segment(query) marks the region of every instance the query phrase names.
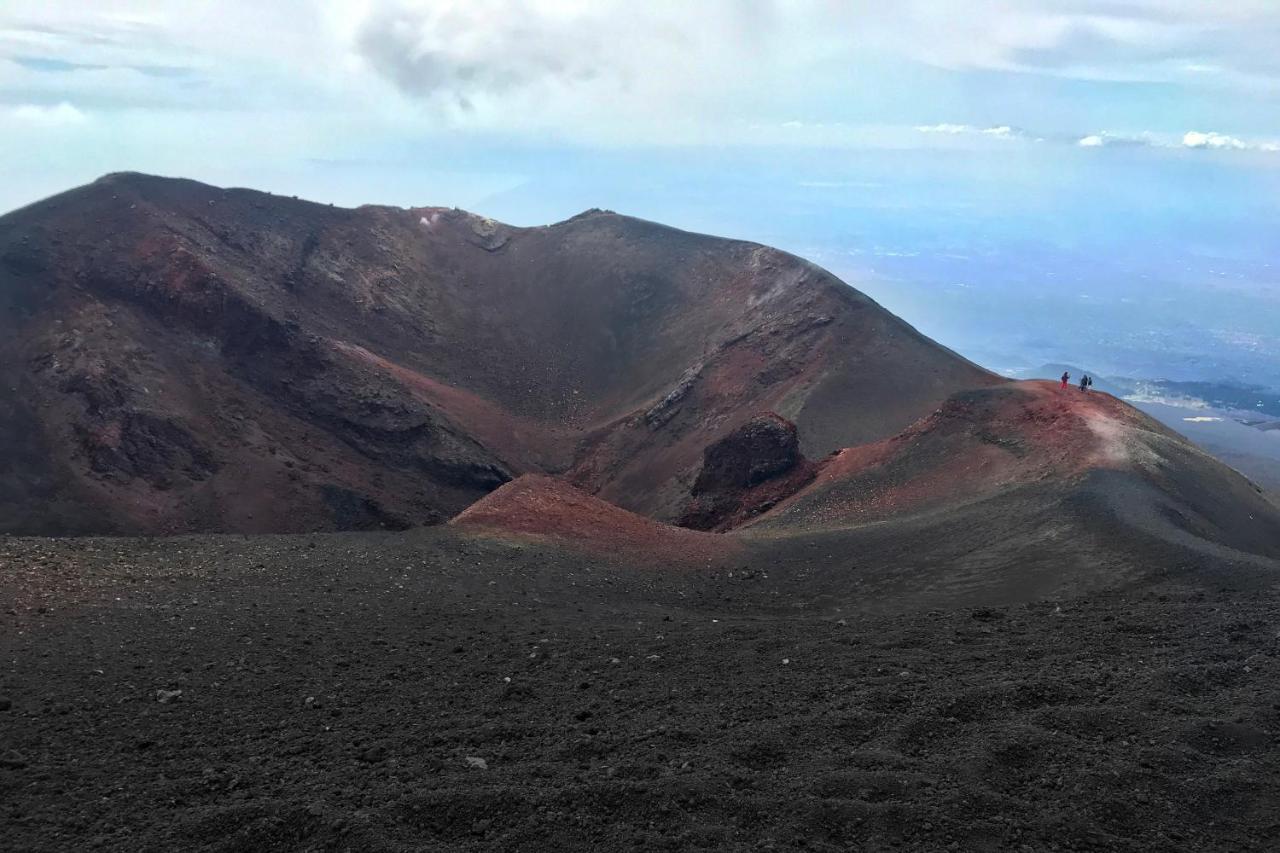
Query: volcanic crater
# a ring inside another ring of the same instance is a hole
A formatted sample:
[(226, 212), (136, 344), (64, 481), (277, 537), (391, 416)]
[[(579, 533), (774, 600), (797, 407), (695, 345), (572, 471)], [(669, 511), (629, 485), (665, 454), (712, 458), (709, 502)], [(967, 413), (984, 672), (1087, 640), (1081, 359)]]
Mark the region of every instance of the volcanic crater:
[[(1257, 488), (1110, 395), (1003, 380), (926, 338), (852, 288), (804, 260), (759, 245), (698, 235), (596, 209), (546, 227), (518, 228), (454, 209), (367, 207), (344, 209), (244, 190), (128, 173), (116, 174), (0, 218), (0, 297), (4, 302), (0, 447), (5, 448), (0, 531), (51, 534), (315, 531), (414, 527), (449, 521), (528, 534), (672, 550), (679, 541), (705, 562), (717, 546), (728, 557), (758, 537), (888, 522), (1024, 493), (1047, 505), (1084, 506), (1092, 484), (1111, 476), (1147, 497), (1119, 513), (1149, 532), (1172, 524), (1177, 540), (1276, 556), (1277, 510)], [(681, 534), (673, 525), (724, 534), (719, 540)]]

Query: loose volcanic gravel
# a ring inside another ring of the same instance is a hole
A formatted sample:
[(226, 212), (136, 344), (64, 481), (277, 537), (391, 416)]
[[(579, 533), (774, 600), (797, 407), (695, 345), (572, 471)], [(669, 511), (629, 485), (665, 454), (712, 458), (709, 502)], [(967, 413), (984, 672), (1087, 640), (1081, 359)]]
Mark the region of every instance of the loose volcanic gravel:
[(0, 849), (19, 851), (114, 850), (954, 850), (1259, 851), (1280, 849), (1280, 671), (1276, 592), (1169, 580), (1112, 593), (996, 607), (870, 613), (860, 602), (813, 598), (803, 572), (612, 568), (542, 548), (433, 530), (401, 534), (112, 540), (0, 539)]

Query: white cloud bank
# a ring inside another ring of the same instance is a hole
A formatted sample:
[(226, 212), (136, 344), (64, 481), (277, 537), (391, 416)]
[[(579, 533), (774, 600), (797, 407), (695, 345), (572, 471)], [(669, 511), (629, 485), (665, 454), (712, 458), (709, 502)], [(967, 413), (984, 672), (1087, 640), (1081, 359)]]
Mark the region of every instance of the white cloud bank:
[[(1258, 130), (1236, 117), (1264, 115), (1280, 98), (1280, 3), (1270, 0), (975, 0), (971, 2), (826, 0), (412, 0), (6, 0), (0, 4), (0, 104), (40, 105), (25, 121), (72, 125), (89, 113), (96, 128), (127, 120), (126, 111), (215, 116), (241, 112), (248, 134), (264, 114), (320, 135), (337, 122), (360, 132), (383, 126), (407, 138), (471, 130), (521, 141), (621, 144), (800, 144), (834, 147), (914, 140), (916, 123), (943, 115), (959, 123), (917, 126), (939, 146), (1021, 139), (1117, 146), (1122, 138), (1083, 131), (1111, 120), (1107, 89), (1060, 87), (1059, 79), (1171, 82), (1242, 95), (1239, 108), (1205, 112), (1203, 91), (1170, 102), (1167, 129), (1202, 126)], [(1083, 133), (1027, 133), (1018, 126), (1052, 126), (1060, 115), (1076, 115)], [(1201, 148), (1240, 151), (1207, 135)], [(1052, 98), (1028, 98), (1029, 89), (1045, 89)], [(989, 124), (989, 111), (1010, 121)]]
[(1235, 137), (1215, 132), (1207, 132), (1189, 131), (1183, 136), (1182, 146), (1190, 148), (1230, 149), (1243, 150), (1249, 147), (1246, 143)]
[(23, 104), (8, 109), (7, 116), (12, 120), (30, 125), (53, 127), (83, 124), (89, 120), (87, 114), (68, 102), (62, 102), (55, 105)]
[(962, 135), (970, 135), (977, 134), (1001, 138), (1015, 138), (1023, 135), (1021, 130), (1008, 125), (991, 126), (982, 128), (965, 124), (941, 123), (940, 124), (916, 126), (918, 132), (929, 134)]
[[(1096, 81), (1136, 81), (1280, 89), (1280, 4), (1270, 0), (1237, 0), (1219, 5), (1196, 0), (981, 0), (949, 4), (926, 0), (875, 3), (868, 0), (701, 0), (695, 5), (665, 0), (365, 0), (349, 20), (351, 49), (363, 67), (409, 100), (432, 105), (453, 120), (479, 126), (553, 128), (628, 123), (631, 135), (653, 128), (675, 135), (683, 122), (724, 129), (734, 120), (746, 126), (776, 120), (788, 101), (805, 101), (836, 109), (851, 77), (890, 74), (881, 63), (909, 63), (953, 71), (994, 71)], [(940, 124), (925, 132), (1020, 137), (1015, 125)], [(825, 115), (817, 120), (848, 120), (848, 115)]]
[(1124, 146), (1131, 146), (1165, 148), (1182, 148), (1194, 150), (1280, 152), (1280, 142), (1268, 141), (1247, 141), (1238, 137), (1217, 132), (1188, 131), (1180, 137), (1170, 138), (1148, 133), (1133, 135), (1104, 132), (1082, 136), (1075, 142), (1078, 147), (1094, 148)]
[(1280, 152), (1280, 142), (1266, 141), (1247, 141), (1238, 137), (1217, 132), (1190, 131), (1180, 136), (1164, 136), (1152, 132), (1130, 133), (1115, 133), (1106, 131), (1071, 137), (1040, 136), (1008, 125), (985, 127), (954, 123), (940, 123), (929, 125), (920, 125), (913, 128), (920, 134), (953, 137), (992, 137), (1002, 139), (1044, 141), (1049, 138), (1059, 142), (1070, 142), (1078, 147), (1087, 148), (1125, 147), (1182, 148), (1201, 150)]
[(1215, 132), (1209, 132), (1190, 131), (1183, 136), (1181, 144), (1185, 147), (1196, 149), (1239, 150), (1248, 150), (1270, 152), (1280, 152), (1280, 143), (1274, 142), (1249, 142), (1236, 137)]

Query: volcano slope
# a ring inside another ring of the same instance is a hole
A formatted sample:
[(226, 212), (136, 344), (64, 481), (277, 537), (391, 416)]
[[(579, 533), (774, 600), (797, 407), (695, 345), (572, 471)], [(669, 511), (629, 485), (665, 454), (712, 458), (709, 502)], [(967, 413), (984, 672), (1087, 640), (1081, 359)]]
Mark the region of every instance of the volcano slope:
[(522, 473), (554, 473), (624, 508), (665, 520), (679, 515), (704, 447), (763, 410), (773, 410), (797, 424), (812, 455), (893, 435), (960, 389), (997, 382), (996, 378), (922, 336), (857, 292), (805, 261), (758, 245), (706, 237), (596, 210), (546, 228), (514, 228), (453, 209), (365, 207), (347, 210), (256, 192), (134, 174), (117, 174), (0, 218), (0, 530), (24, 533), (274, 532), (410, 526), (443, 521), (499, 485)]
[[(483, 497), (447, 525), (394, 533), (122, 539), (0, 539), (0, 725), (0, 850), (263, 850), (894, 850), (1267, 851), (1280, 842), (1273, 797), (1280, 782), (1280, 717), (1276, 511), (1243, 479), (1112, 397), (1019, 383), (957, 395), (894, 438), (834, 454), (798, 481), (797, 490), (731, 533), (711, 534), (662, 525), (543, 475), (525, 475)], [(747, 482), (724, 469), (734, 453), (714, 453), (711, 480)]]
[[(455, 525), (518, 541), (529, 538), (578, 550), (599, 560), (642, 565), (653, 562), (707, 568), (734, 566), (756, 572), (785, 563), (808, 567), (807, 592), (834, 601), (859, 600), (858, 609), (879, 611), (1014, 603), (1145, 585), (1163, 573), (1186, 570), (1280, 578), (1280, 510), (1263, 490), (1140, 411), (1107, 394), (1062, 390), (1050, 382), (1011, 382), (956, 394), (932, 413), (890, 439), (840, 450), (816, 462), (789, 453), (786, 440), (759, 441), (766, 426), (785, 438), (789, 431), (775, 414), (756, 419), (710, 447), (696, 483), (727, 480), (729, 511), (719, 537), (692, 534), (621, 510), (548, 477), (525, 477), (482, 499), (454, 520)], [(765, 463), (774, 475), (751, 483), (751, 473)], [(695, 485), (691, 506), (700, 510), (703, 496)]]
[[(814, 268), (780, 254), (595, 212), (546, 229), (513, 229), (451, 210), (339, 209), (140, 176), (117, 176), (3, 219), (0, 235), (5, 525), (22, 531), (303, 530), (291, 535), (0, 539), (0, 849), (25, 850), (919, 850), (1265, 851), (1280, 845), (1273, 795), (1280, 783), (1280, 647), (1275, 629), (1280, 513), (1252, 484), (1110, 396), (1000, 381), (927, 341)], [(315, 533), (322, 529), (441, 521), (453, 523), (393, 532)]]
[[(1139, 538), (1110, 538), (1106, 554), (1121, 583), (1073, 582), (1075, 536), (1056, 541), (1058, 591), (1042, 594), (1017, 580), (1025, 564), (1054, 565), (1049, 548), (1005, 557), (1006, 590), (992, 592), (993, 555), (974, 561), (1014, 515), (997, 497), (996, 508), (943, 522), (898, 525), (793, 534), (709, 567), (655, 555), (642, 565), (591, 548), (457, 524), (396, 533), (152, 538), (0, 539), (0, 850), (306, 850), (893, 850), (1268, 851), (1280, 840), (1273, 795), (1280, 783), (1280, 653), (1274, 569), (1189, 549), (1166, 561)], [(944, 602), (948, 549), (959, 574), (986, 578)], [(547, 503), (522, 490), (492, 496), (495, 508)]]

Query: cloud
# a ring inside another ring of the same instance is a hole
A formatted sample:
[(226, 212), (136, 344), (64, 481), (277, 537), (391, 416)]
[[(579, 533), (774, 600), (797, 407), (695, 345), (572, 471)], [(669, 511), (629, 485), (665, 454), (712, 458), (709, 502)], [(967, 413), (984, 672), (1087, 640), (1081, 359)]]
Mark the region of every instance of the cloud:
[[(612, 0), (365, 0), (362, 14), (351, 19), (350, 48), (368, 70), (408, 98), (509, 126), (653, 115), (657, 124), (685, 120), (711, 123), (718, 115), (736, 113), (747, 122), (780, 121), (786, 99), (836, 104), (852, 73), (872, 77), (912, 68), (893, 85), (912, 86), (920, 64), (953, 71), (988, 70), (1093, 80), (1172, 81), (1201, 85), (1270, 79), (1280, 90), (1280, 58), (1271, 47), (1280, 40), (1280, 6), (1269, 0), (1238, 0), (1226, 5), (1188, 0), (977, 0), (962, 5), (910, 0), (889, 4), (819, 0), (704, 0), (698, 4), (646, 3)], [(933, 133), (1021, 137), (1015, 125), (987, 127), (971, 122), (928, 126)]]
[(149, 77), (172, 78), (192, 76), (195, 72), (194, 67), (178, 65), (126, 64), (107, 64), (74, 62), (52, 57), (34, 56), (19, 56), (11, 58), (13, 62), (23, 68), (37, 72), (64, 74), (78, 72), (94, 72), (121, 69), (132, 71)]
[(1047, 140), (1060, 143), (1069, 143), (1081, 148), (1116, 148), (1121, 147), (1184, 148), (1204, 150), (1280, 152), (1280, 141), (1248, 141), (1238, 137), (1216, 132), (1190, 131), (1180, 136), (1159, 134), (1147, 131), (1136, 133), (1119, 133), (1107, 131), (1073, 135), (1035, 134), (1023, 129), (1007, 125), (984, 127), (954, 123), (940, 123), (928, 125), (919, 125), (914, 128), (917, 133), (947, 137), (993, 137), (1002, 139), (1043, 142)]
[(1182, 137), (1181, 143), (1185, 148), (1199, 149), (1256, 151), (1272, 153), (1280, 151), (1280, 142), (1272, 141), (1248, 141), (1232, 136), (1215, 132), (1208, 132), (1190, 131)]
[(914, 128), (918, 133), (948, 137), (994, 137), (999, 139), (1069, 142), (1077, 147), (1090, 148), (1148, 147), (1153, 148), (1184, 148), (1201, 150), (1232, 151), (1280, 152), (1280, 141), (1247, 141), (1238, 137), (1216, 132), (1189, 131), (1180, 136), (1163, 135), (1152, 132), (1130, 133), (1100, 132), (1071, 135), (1036, 134), (1008, 125), (998, 125), (986, 127), (955, 123), (939, 123), (928, 125), (919, 125)]
[(860, 4), (849, 4), (877, 41), (913, 58), (945, 68), (1031, 72), (1078, 79), (1176, 82), (1211, 73), (1224, 81), (1280, 83), (1280, 56), (1273, 48), (1280, 36), (1280, 7), (1272, 0), (1233, 0), (1229, 3), (1209, 3), (1198, 0), (989, 0), (960, 4), (941, 4), (924, 0), (902, 0), (871, 13)]
[[(102, 122), (128, 111), (271, 113), (304, 123), (340, 113), (352, 126), (391, 128), (407, 140), (466, 131), (514, 142), (622, 145), (805, 145), (815, 147), (996, 147), (1036, 140), (1062, 145), (1151, 144), (1093, 130), (1097, 127), (1158, 127), (1167, 133), (1208, 126), (1255, 133), (1280, 96), (1280, 3), (1264, 0), (1209, 4), (1199, 0), (976, 0), (962, 4), (904, 0), (889, 4), (858, 0), (701, 0), (697, 4), (611, 0), (226, 0), (168, 4), (145, 0), (5, 0), (0, 5), (0, 111), (4, 104), (74, 104)], [(1065, 84), (1049, 77), (1100, 80), (1174, 80), (1181, 86), (1147, 92)]]
[(83, 70), (99, 70), (106, 69), (106, 65), (74, 62), (51, 57), (33, 56), (14, 56), (11, 60), (20, 66), (31, 70), (56, 73)]
[(599, 30), (605, 23), (589, 12), (577, 15), (553, 14), (549, 4), (527, 3), (506, 4), (492, 0), (477, 0), (464, 4), (447, 2), (424, 4), (387, 4), (375, 10), (360, 27), (355, 42), (358, 53), (378, 72), (407, 94), (426, 97), (442, 97), (468, 109), (477, 97), (503, 94), (547, 84), (583, 83), (606, 73), (621, 74), (624, 70), (606, 60), (600, 49)]
[(952, 136), (973, 135), (981, 135), (1000, 138), (1021, 138), (1026, 135), (1021, 129), (1008, 125), (1003, 125), (984, 127), (978, 127), (965, 124), (942, 123), (930, 125), (920, 125), (915, 127), (916, 131), (926, 134), (939, 134)]
[(342, 76), (346, 45), (329, 26), (334, 0), (275, 0), (269, 3), (229, 0), (217, 2), (163, 3), (139, 0), (104, 0), (90, 4), (77, 0), (5, 0), (0, 6), (0, 103), (55, 103), (64, 99), (98, 115), (126, 109), (217, 110), (263, 107), (312, 108), (322, 102), (329, 81)]
[(1160, 139), (1157, 135), (1147, 132), (1135, 134), (1116, 133), (1105, 131), (1086, 135), (1077, 139), (1075, 144), (1080, 147), (1092, 148), (1111, 147), (1166, 147), (1168, 143)]
[(62, 102), (55, 105), (23, 104), (10, 108), (6, 114), (13, 120), (31, 125), (53, 127), (83, 124), (89, 120), (87, 114), (68, 102)]
[(1215, 132), (1207, 132), (1189, 131), (1182, 137), (1182, 145), (1187, 148), (1204, 149), (1221, 149), (1244, 150), (1254, 147), (1235, 137)]
[(1200, 150), (1280, 152), (1280, 142), (1264, 141), (1247, 141), (1237, 137), (1216, 132), (1189, 131), (1181, 136), (1164, 136), (1147, 132), (1136, 134), (1117, 134), (1104, 131), (1079, 137), (1076, 142), (1076, 146), (1089, 148), (1118, 147), (1183, 148)]

